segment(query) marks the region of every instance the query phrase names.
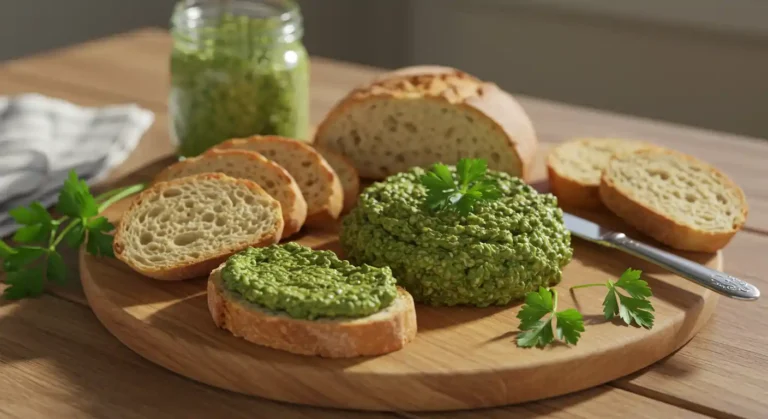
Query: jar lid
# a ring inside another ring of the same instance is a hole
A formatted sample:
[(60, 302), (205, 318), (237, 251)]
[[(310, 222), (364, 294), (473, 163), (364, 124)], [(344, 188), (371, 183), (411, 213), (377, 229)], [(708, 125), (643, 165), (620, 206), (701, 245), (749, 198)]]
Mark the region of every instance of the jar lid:
[(176, 4), (171, 21), (173, 30), (187, 36), (196, 37), (205, 29), (218, 28), (222, 18), (227, 17), (242, 19), (243, 24), (241, 29), (247, 33), (249, 37), (258, 36), (270, 37), (277, 41), (290, 42), (300, 38), (303, 34), (302, 19), (298, 5), (292, 0), (181, 0)]

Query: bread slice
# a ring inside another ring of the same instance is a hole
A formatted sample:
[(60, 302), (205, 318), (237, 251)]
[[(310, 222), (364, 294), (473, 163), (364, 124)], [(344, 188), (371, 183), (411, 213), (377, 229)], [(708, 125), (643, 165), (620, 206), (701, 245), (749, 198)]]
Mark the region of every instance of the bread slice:
[(602, 175), (600, 187), (600, 196), (606, 207), (640, 231), (673, 248), (692, 251), (714, 252), (724, 247), (744, 224), (748, 213), (748, 208), (744, 193), (731, 179), (713, 167), (693, 157), (675, 151), (658, 148), (613, 155)]
[(243, 150), (218, 150), (212, 149), (197, 157), (190, 158), (172, 165), (156, 176), (155, 182), (166, 181), (195, 174), (211, 172), (222, 173), (231, 177), (251, 180), (257, 183), (271, 196), (280, 202), (284, 224), (282, 237), (286, 238), (298, 232), (305, 222), (307, 215), (307, 204), (296, 181), (283, 167), (256, 152)]
[(362, 178), (380, 179), (416, 166), (426, 167), (438, 162), (453, 164), (466, 157), (487, 159), (489, 168), (506, 172), (527, 179), (535, 156), (537, 141), (533, 125), (524, 110), (514, 98), (494, 84), (482, 81), (468, 74), (452, 68), (431, 66), (406, 67), (379, 77), (367, 85), (353, 90), (332, 109), (315, 132), (314, 144), (346, 156), (353, 162)]
[(218, 150), (237, 149), (256, 151), (285, 168), (298, 183), (307, 204), (307, 218), (305, 224), (316, 226), (323, 226), (339, 217), (343, 204), (343, 191), (339, 177), (324, 158), (313, 147), (297, 140), (276, 136), (255, 136), (245, 139), (234, 139), (226, 141), (213, 148)]
[(204, 173), (155, 184), (135, 198), (121, 219), (114, 238), (113, 247), (116, 257), (141, 274), (160, 280), (181, 280), (207, 275), (231, 255), (250, 246), (259, 247), (277, 243), (282, 235), (283, 223), (279, 202), (270, 196), (257, 184), (249, 180), (235, 179), (219, 173)]
[(330, 319), (308, 320), (291, 318), (287, 315), (265, 309), (245, 300), (238, 295), (224, 288), (220, 273), (224, 264), (212, 272), (209, 278), (207, 292), (209, 310), (216, 326), (228, 330), (235, 335), (257, 344), (302, 355), (312, 355), (331, 358), (343, 358), (378, 355), (399, 350), (415, 338), (417, 328), (415, 308), (412, 297), (403, 289), (398, 286), (398, 296), (389, 307), (370, 316), (354, 319)]
[(360, 191), (360, 180), (359, 175), (354, 165), (349, 159), (342, 155), (331, 151), (322, 147), (316, 147), (333, 169), (338, 175), (342, 185), (344, 198), (342, 213), (346, 213), (352, 209), (355, 205)]
[(599, 194), (600, 178), (603, 170), (612, 156), (617, 153), (630, 152), (638, 149), (652, 147), (651, 143), (641, 141), (610, 138), (582, 138), (565, 142), (555, 147), (548, 153), (547, 162), (550, 190), (558, 199), (558, 203), (565, 208), (597, 209), (603, 207)]

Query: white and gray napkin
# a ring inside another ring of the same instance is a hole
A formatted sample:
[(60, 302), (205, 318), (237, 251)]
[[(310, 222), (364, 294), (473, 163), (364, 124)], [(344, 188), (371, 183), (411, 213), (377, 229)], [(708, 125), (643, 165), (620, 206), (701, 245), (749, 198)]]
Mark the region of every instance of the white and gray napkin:
[(81, 107), (65, 101), (32, 93), (15, 96), (0, 97), (0, 238), (10, 234), (19, 227), (8, 214), (9, 210), (38, 200), (47, 208), (57, 201), (59, 192), (70, 170), (74, 170), (90, 185), (102, 180), (111, 169), (123, 162), (134, 149), (142, 136), (154, 121), (154, 113), (135, 105), (116, 105), (97, 108)]

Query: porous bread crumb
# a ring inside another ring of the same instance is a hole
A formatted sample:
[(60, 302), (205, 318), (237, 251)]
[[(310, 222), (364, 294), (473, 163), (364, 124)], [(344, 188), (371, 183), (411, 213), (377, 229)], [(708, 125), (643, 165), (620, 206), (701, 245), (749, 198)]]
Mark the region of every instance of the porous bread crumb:
[(167, 181), (179, 178), (202, 173), (221, 173), (236, 178), (252, 180), (260, 186), (271, 196), (280, 202), (285, 225), (283, 237), (287, 237), (299, 231), (306, 219), (307, 211), (307, 204), (296, 181), (283, 167), (254, 151), (238, 150), (218, 150), (214, 149), (207, 152), (202, 155), (179, 162), (167, 168), (156, 177), (155, 181)]
[(388, 98), (378, 98), (350, 105), (345, 112), (345, 116), (337, 118), (326, 126), (323, 143), (350, 159), (355, 165), (363, 178), (381, 178), (416, 166), (425, 167), (440, 161), (449, 164), (455, 163), (462, 158), (484, 158), (488, 163), (489, 168), (519, 175), (521, 166), (520, 157), (511, 150), (507, 134), (480, 114), (436, 100), (426, 99), (416, 99), (404, 100)]
[(643, 150), (645, 151), (620, 155), (611, 160), (606, 170), (605, 176), (610, 179), (617, 189), (629, 199), (634, 200), (676, 222), (705, 232), (729, 232), (740, 227), (745, 221), (746, 209), (742, 191), (721, 173), (710, 166), (695, 159), (683, 157), (678, 153), (661, 150)]
[(153, 273), (177, 270), (182, 267), (218, 257), (229, 252), (265, 242), (278, 242), (283, 226), (280, 204), (253, 182), (235, 179), (219, 174), (207, 173), (156, 184), (138, 196), (121, 220), (115, 240), (115, 252), (118, 257), (139, 271), (152, 276)]
[(600, 182), (600, 178), (603, 170), (612, 156), (617, 153), (630, 152), (642, 148), (651, 147), (649, 143), (639, 141), (613, 138), (586, 138), (572, 140), (557, 146), (553, 149), (548, 157), (550, 166), (560, 175), (585, 185), (597, 186)]

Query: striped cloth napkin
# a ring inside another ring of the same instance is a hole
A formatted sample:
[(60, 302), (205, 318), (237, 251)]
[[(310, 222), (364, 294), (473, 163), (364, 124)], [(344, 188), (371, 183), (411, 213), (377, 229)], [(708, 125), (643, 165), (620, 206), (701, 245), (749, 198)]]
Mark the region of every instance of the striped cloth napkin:
[(134, 149), (142, 136), (154, 121), (154, 113), (135, 105), (118, 105), (95, 108), (81, 107), (65, 101), (32, 93), (9, 97), (0, 97), (0, 238), (10, 234), (19, 227), (8, 214), (9, 210), (39, 200), (43, 206), (50, 207), (57, 201), (59, 191), (69, 171), (73, 170), (90, 185), (102, 180), (111, 169), (123, 162)]

